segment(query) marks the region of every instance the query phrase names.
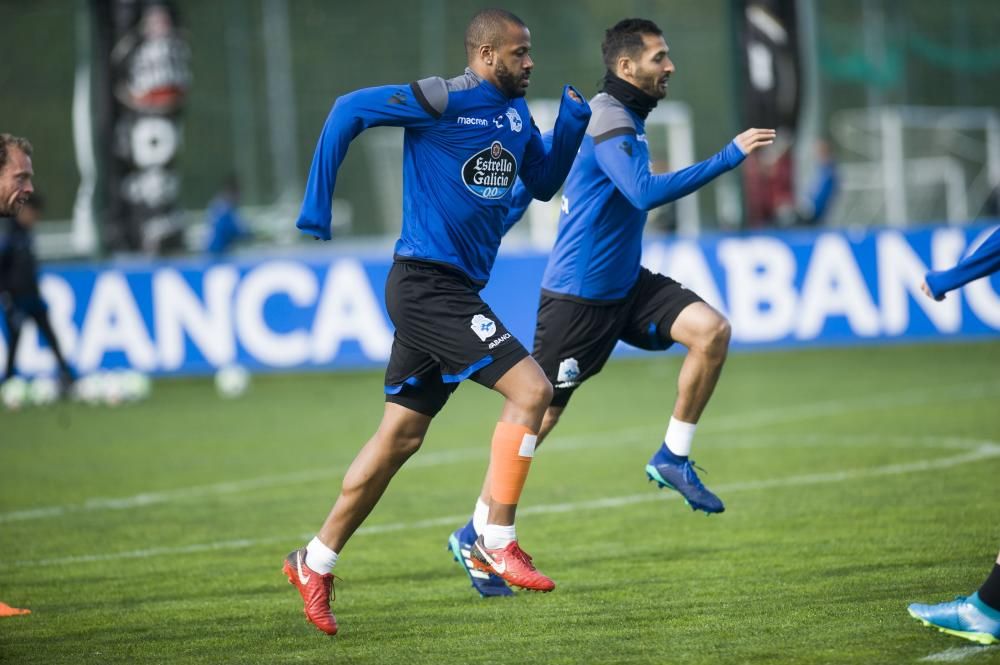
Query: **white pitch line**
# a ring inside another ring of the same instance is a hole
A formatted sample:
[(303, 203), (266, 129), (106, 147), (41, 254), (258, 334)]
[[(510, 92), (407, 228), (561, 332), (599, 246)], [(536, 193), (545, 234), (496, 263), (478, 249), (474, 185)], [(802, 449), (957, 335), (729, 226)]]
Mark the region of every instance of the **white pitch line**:
[[(956, 466), (1000, 457), (1000, 444), (987, 441), (974, 450), (954, 456), (929, 460), (920, 460), (865, 469), (856, 469), (719, 485), (715, 489), (720, 493), (726, 493), (842, 482), (874, 477), (900, 475), (917, 472), (946, 469)], [(148, 558), (158, 556), (177, 555), (243, 548), (293, 540), (297, 537), (270, 537), (259, 539), (241, 539), (173, 547), (161, 547), (111, 553), (6, 562), (0, 562), (0, 569), (31, 566), (68, 565), (105, 561)], [(572, 502), (523, 507), (518, 510), (519, 514), (544, 515), (595, 509), (617, 508), (660, 500), (678, 499), (679, 495), (673, 492), (658, 492), (650, 491), (645, 493)], [(468, 514), (433, 518), (418, 521), (390, 523), (359, 528), (355, 535), (373, 535), (460, 524), (468, 519)], [(311, 538), (312, 534), (297, 536), (300, 541)]]
[(970, 398), (993, 397), (1000, 393), (1000, 383), (990, 381), (954, 385), (948, 387), (936, 386), (932, 389), (919, 388), (892, 393), (861, 396), (843, 400), (829, 400), (803, 404), (794, 404), (766, 410), (758, 410), (748, 414), (734, 414), (707, 418), (701, 432), (725, 432), (781, 424), (820, 417), (842, 415), (847, 412), (858, 412), (927, 404), (940, 404), (966, 400)]
[[(189, 500), (204, 497), (240, 493), (264, 488), (285, 486), (305, 482), (329, 479), (336, 474), (343, 473), (343, 467), (322, 468), (261, 477), (238, 481), (233, 481), (154, 492), (148, 492), (120, 498), (92, 498), (80, 503), (20, 510), (0, 513), (0, 523), (21, 521), (60, 516), (64, 514), (100, 510), (125, 510), (182, 500)], [(475, 459), (485, 459), (482, 447), (428, 453), (412, 460), (406, 467), (410, 468), (429, 467)]]
[(918, 662), (957, 662), (965, 659), (969, 657), (978, 655), (988, 651), (995, 651), (997, 647), (987, 646), (967, 646), (963, 647), (956, 647), (921, 658)]
[[(806, 420), (812, 418), (876, 409), (966, 400), (970, 397), (988, 397), (994, 395), (1000, 384), (992, 381), (956, 385), (929, 390), (925, 388), (903, 391), (894, 394), (866, 396), (847, 400), (830, 400), (758, 411), (748, 414), (734, 414), (708, 420), (702, 430), (704, 436), (708, 436)], [(177, 501), (185, 501), (208, 496), (217, 496), (328, 479), (341, 473), (341, 468), (328, 467), (240, 480), (145, 493), (119, 498), (93, 498), (80, 503), (24, 509), (0, 513), (0, 524), (62, 516), (66, 514), (102, 510), (124, 510)], [(615, 445), (640, 437), (647, 437), (654, 425), (582, 435), (562, 437), (557, 434), (552, 438), (559, 443), (546, 447), (564, 451)], [(422, 453), (407, 462), (407, 468), (430, 467), (474, 459), (486, 459), (484, 450), (481, 446), (461, 449)]]
[[(734, 492), (841, 482), (873, 477), (887, 476), (950, 468), (959, 465), (1000, 457), (1000, 443), (986, 442), (975, 450), (950, 457), (881, 466), (868, 469), (859, 469), (793, 476), (766, 480), (731, 483), (715, 486), (715, 490), (720, 494)], [(519, 508), (518, 514), (540, 514), (564, 512), (593, 508), (609, 508), (656, 500), (660, 498), (679, 498), (678, 494), (671, 492), (663, 495), (648, 493), (578, 502)]]

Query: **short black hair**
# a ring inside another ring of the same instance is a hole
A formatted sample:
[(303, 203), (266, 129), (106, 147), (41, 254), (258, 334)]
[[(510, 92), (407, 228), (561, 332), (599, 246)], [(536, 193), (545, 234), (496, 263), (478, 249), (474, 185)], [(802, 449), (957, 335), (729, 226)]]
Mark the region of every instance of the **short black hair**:
[(602, 44), (602, 54), (605, 65), (608, 70), (614, 72), (618, 58), (624, 55), (636, 60), (644, 48), (643, 35), (650, 35), (659, 36), (663, 34), (661, 29), (652, 21), (646, 19), (628, 18), (620, 21), (606, 31), (604, 40)]
[(26, 139), (6, 133), (0, 133), (0, 172), (5, 167), (9, 158), (9, 150), (12, 146), (22, 151), (26, 156), (31, 157), (33, 152), (32, 144)]
[(506, 10), (497, 8), (487, 8), (476, 13), (469, 22), (465, 34), (465, 44), (467, 55), (470, 61), (479, 47), (484, 44), (488, 44), (496, 49), (500, 46), (505, 35), (505, 27), (511, 24), (522, 27), (526, 27), (524, 21), (514, 14)]

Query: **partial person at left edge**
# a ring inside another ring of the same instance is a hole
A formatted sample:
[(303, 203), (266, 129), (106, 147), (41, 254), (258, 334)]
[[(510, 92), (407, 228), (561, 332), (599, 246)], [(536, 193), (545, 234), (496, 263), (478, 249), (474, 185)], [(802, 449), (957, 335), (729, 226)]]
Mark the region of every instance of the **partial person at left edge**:
[[(933, 604), (912, 603), (907, 608), (910, 615), (925, 625), (948, 634), (985, 645), (1000, 644), (1000, 553), (995, 564), (983, 585), (969, 596), (958, 596), (952, 601)], [(947, 293), (976, 280), (1000, 271), (1000, 228), (993, 230), (990, 235), (969, 254), (952, 267), (944, 270), (932, 270), (927, 272), (920, 288), (929, 297), (941, 302)]]
[(40, 293), (38, 278), (38, 263), (33, 246), (33, 228), (40, 216), (42, 203), (33, 186), (32, 147), (28, 140), (5, 133), (0, 135), (0, 218), (3, 218), (0, 240), (0, 304), (8, 336), (8, 350), (6, 367), (2, 382), (16, 375), (15, 357), (23, 325), (29, 317), (34, 320), (40, 332), (49, 344), (59, 367), (60, 383), (64, 393), (75, 380), (75, 373), (64, 357), (48, 316), (47, 306)]
[(951, 268), (943, 270), (932, 270), (927, 272), (921, 287), (923, 291), (927, 296), (939, 301), (943, 300), (947, 293), (973, 281), (1000, 271), (1000, 228), (996, 228), (977, 248)]
[[(0, 137), (0, 216), (4, 233), (0, 240), (0, 308), (3, 312), (9, 338), (7, 366), (2, 381), (14, 375), (13, 361), (21, 325), (26, 316), (33, 315), (40, 328), (51, 332), (44, 303), (38, 295), (36, 262), (31, 247), (30, 223), (25, 227), (17, 219), (34, 193), (31, 156), (33, 152), (32, 146), (26, 139), (2, 133)], [(31, 610), (15, 607), (0, 601), (0, 618), (19, 616), (31, 614)], [(54, 344), (54, 351), (71, 379), (72, 375)], [(36, 294), (30, 301), (25, 293)], [(39, 322), (39, 313), (45, 325)], [(22, 279), (30, 275), (31, 280)]]

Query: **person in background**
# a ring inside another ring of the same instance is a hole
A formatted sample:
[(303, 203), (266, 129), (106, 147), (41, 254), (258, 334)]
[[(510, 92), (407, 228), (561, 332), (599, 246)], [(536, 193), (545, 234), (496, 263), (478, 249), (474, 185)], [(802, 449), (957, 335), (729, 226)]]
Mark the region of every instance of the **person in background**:
[[(26, 139), (3, 133), (0, 136), (0, 217), (15, 217), (20, 211), (34, 191), (32, 182), (33, 174), (31, 159), (33, 150), (31, 145)], [(5, 235), (0, 241), (0, 302), (6, 320), (8, 311), (7, 301), (10, 300), (5, 273), (8, 239)], [(31, 614), (30, 610), (19, 608), (0, 602), (0, 618)], [(9, 376), (13, 369), (13, 351), (8, 358), (7, 372)], [(12, 332), (11, 349), (15, 346)], [(9, 332), (11, 328), (9, 318), (7, 324)]]
[(830, 143), (825, 139), (821, 138), (816, 141), (815, 146), (817, 165), (816, 173), (807, 199), (800, 204), (799, 215), (799, 222), (806, 225), (817, 226), (824, 224), (827, 219), (833, 203), (839, 190), (840, 181), (837, 167)]
[(229, 252), (239, 241), (249, 239), (252, 235), (239, 213), (240, 191), (239, 183), (235, 177), (230, 177), (225, 180), (220, 191), (210, 204), (207, 216), (208, 233), (206, 237), (205, 249), (206, 253), (216, 256), (220, 256)]

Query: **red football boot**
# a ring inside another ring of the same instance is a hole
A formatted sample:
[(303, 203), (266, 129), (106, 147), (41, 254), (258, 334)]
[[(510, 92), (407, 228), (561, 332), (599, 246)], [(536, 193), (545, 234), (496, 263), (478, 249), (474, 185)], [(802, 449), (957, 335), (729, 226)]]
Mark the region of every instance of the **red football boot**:
[(484, 546), (483, 536), (479, 536), (471, 551), (471, 557), (474, 567), (484, 572), (491, 573), (504, 579), (508, 584), (529, 590), (544, 592), (552, 591), (555, 587), (555, 582), (538, 571), (532, 563), (532, 558), (518, 546), (517, 541), (513, 541), (503, 548), (495, 549), (489, 549)]
[(332, 573), (320, 574), (310, 569), (305, 563), (306, 547), (291, 552), (284, 561), (283, 571), (290, 583), (297, 588), (304, 601), (304, 612), (309, 622), (328, 635), (335, 635), (338, 630), (336, 619), (331, 611), (334, 577)]

